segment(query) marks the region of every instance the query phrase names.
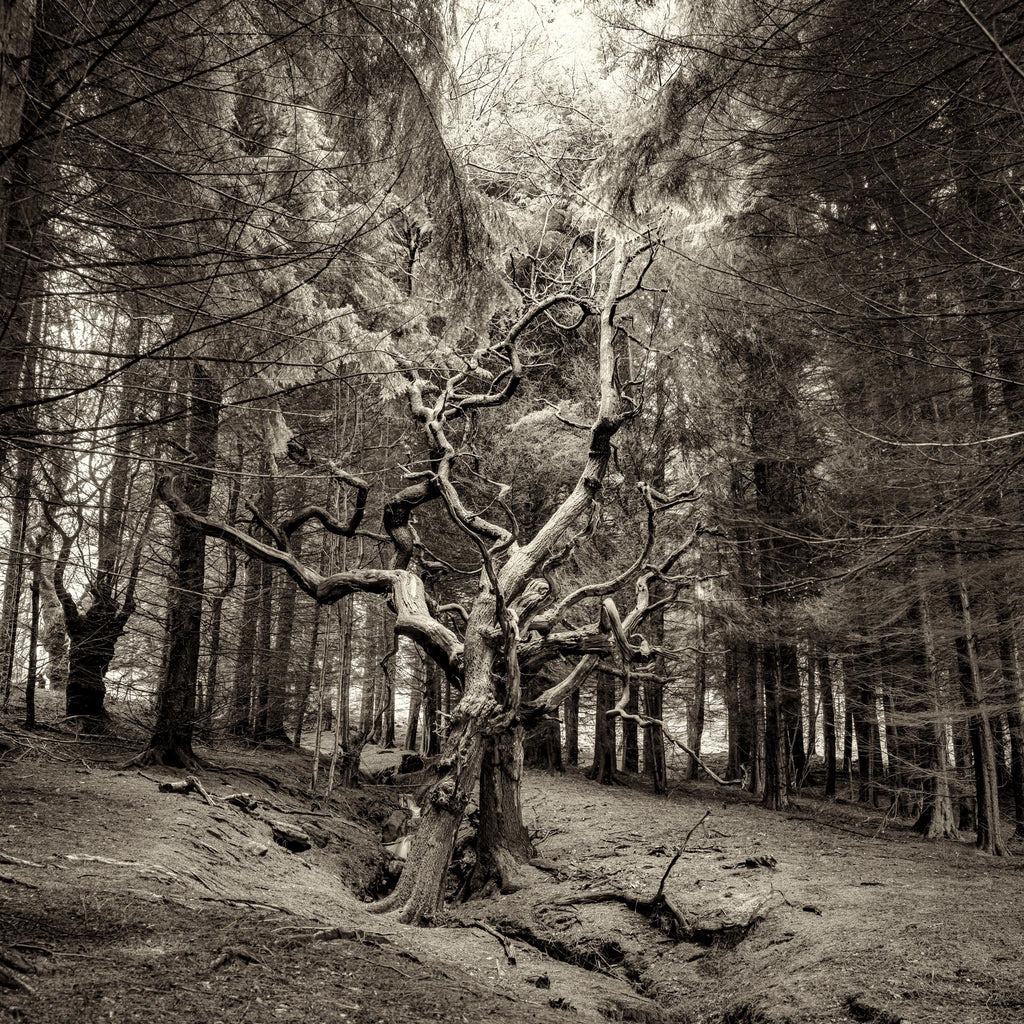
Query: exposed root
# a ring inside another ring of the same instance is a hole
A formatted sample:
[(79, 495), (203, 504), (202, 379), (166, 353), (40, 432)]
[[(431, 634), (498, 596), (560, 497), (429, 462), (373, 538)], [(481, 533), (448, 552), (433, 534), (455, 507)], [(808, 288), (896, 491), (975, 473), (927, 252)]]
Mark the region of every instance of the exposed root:
[(22, 974), (35, 973), (35, 969), (19, 954), (12, 949), (0, 949), (0, 987), (12, 988), (34, 995), (34, 989), (19, 976)]
[(205, 761), (190, 751), (185, 751), (177, 747), (155, 747), (151, 746), (123, 764), (121, 769), (152, 767), (163, 767), (181, 769), (189, 771), (201, 771), (208, 767)]

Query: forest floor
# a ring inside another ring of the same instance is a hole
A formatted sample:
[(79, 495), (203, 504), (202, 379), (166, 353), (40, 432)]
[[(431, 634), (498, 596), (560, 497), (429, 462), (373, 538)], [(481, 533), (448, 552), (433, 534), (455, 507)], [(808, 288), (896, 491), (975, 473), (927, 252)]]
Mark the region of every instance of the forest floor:
[[(877, 1024), (1020, 1024), (1024, 1019), (1024, 879), (1016, 858), (992, 862), (964, 843), (927, 844), (876, 811), (804, 797), (790, 813), (767, 813), (747, 795), (701, 783), (684, 783), (662, 798), (637, 787), (598, 787), (576, 774), (529, 773), (524, 785), (525, 818), (538, 839), (540, 858), (534, 881), (517, 893), (455, 905), (445, 927), (414, 930), (368, 912), (366, 900), (379, 884), (386, 861), (379, 828), (397, 803), (394, 788), (377, 785), (339, 792), (328, 816), (312, 810), (307, 796), (309, 756), (285, 749), (199, 748), (219, 769), (197, 773), (210, 796), (159, 791), (159, 783), (180, 780), (184, 773), (123, 767), (133, 747), (116, 741), (86, 742), (57, 731), (21, 732), (10, 718), (0, 728), (0, 864), (0, 956), (15, 987), (0, 986), (0, 1019), (37, 1024), (148, 1021), (187, 1024), (449, 1021), (663, 1021), (750, 1024), (873, 1021)], [(664, 895), (687, 916), (685, 941), (670, 937), (639, 910), (664, 880)], [(312, 840), (310, 849), (293, 853), (274, 840), (282, 825), (300, 826)], [(258, 803), (247, 810), (223, 797), (250, 792)]]

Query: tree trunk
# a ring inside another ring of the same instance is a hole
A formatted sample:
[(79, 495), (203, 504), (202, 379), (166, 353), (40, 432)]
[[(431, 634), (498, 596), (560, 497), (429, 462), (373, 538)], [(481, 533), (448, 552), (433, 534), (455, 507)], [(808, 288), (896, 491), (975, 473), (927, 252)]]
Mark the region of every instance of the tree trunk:
[[(281, 574), (278, 581), (277, 621), (275, 641), (273, 647), (268, 695), (266, 740), (291, 744), (285, 729), (285, 715), (291, 683), (292, 640), (294, 631), (297, 588), (293, 580)], [(297, 557), (301, 556), (302, 541), (299, 535), (293, 540), (293, 549)]]
[[(306, 662), (300, 687), (296, 695), (295, 708), (295, 720), (293, 736), (293, 744), (296, 748), (300, 747), (313, 681), (316, 674), (316, 656), (318, 651), (320, 622), (322, 612), (321, 605), (316, 605), (313, 610), (313, 622), (310, 642), (307, 652)], [(321, 720), (321, 714), (319, 708), (316, 718), (318, 725)], [(319, 731), (316, 738), (319, 742)]]
[[(622, 719), (620, 723), (622, 734), (622, 772), (630, 774), (637, 774), (639, 770), (639, 759), (638, 726), (636, 720)], [(627, 713), (634, 715), (639, 715), (639, 685), (630, 685), (626, 709)], [(555, 724), (556, 730), (559, 725)]]
[(924, 675), (927, 680), (927, 703), (922, 702), (931, 712), (931, 726), (926, 732), (922, 729), (923, 765), (925, 773), (924, 802), (922, 812), (913, 828), (929, 839), (960, 839), (950, 791), (950, 769), (942, 708), (943, 704), (938, 671), (938, 661), (929, 607), (922, 582), (919, 587), (921, 595), (915, 607), (915, 612), (921, 632), (924, 661)]
[[(701, 649), (696, 656), (695, 688), (688, 715), (688, 745), (693, 752), (688, 759), (687, 779), (696, 780), (699, 774), (699, 766), (698, 762), (701, 752), (705, 718), (707, 678), (706, 655)], [(701, 629), (698, 641), (699, 646), (703, 649), (703, 629)]]
[(837, 756), (836, 743), (836, 720), (835, 697), (833, 689), (830, 662), (827, 654), (819, 654), (817, 662), (823, 712), (823, 726), (825, 777), (824, 796), (835, 797), (836, 793)]
[(524, 870), (524, 865), (537, 854), (523, 823), (519, 795), (523, 764), (522, 727), (504, 732), (486, 743), (480, 778), (480, 821), (477, 839), (477, 862), (468, 887), (469, 892), (486, 896), (496, 891), (504, 893), (514, 892), (531, 878), (530, 872)]
[(41, 564), (42, 540), (38, 538), (33, 546), (32, 561), (32, 575), (30, 597), (30, 624), (28, 658), (25, 692), (26, 709), (24, 723), (25, 729), (34, 729), (36, 725), (35, 708), (35, 691), (38, 685), (37, 674), (37, 650), (39, 633)]
[(773, 643), (765, 643), (762, 648), (762, 672), (765, 697), (764, 758), (764, 789), (762, 803), (767, 809), (780, 810), (789, 807), (789, 798), (786, 784), (785, 749), (781, 710), (782, 671), (779, 647)]
[[(254, 710), (254, 737), (259, 743), (268, 740), (271, 680), (273, 672), (273, 618), (275, 587), (274, 570), (268, 562), (260, 562), (259, 598), (257, 606), (256, 639), (253, 668)], [(268, 454), (261, 461), (262, 475), (259, 511), (267, 522), (273, 522), (275, 498), (273, 467)]]
[[(196, 763), (192, 748), (199, 659), (200, 636), (205, 570), (205, 533), (183, 517), (176, 516), (174, 522), (173, 576), (177, 588), (169, 612), (169, 642), (166, 671), (157, 694), (156, 723), (148, 748), (138, 758), (143, 763), (155, 763), (188, 768)], [(186, 490), (189, 507), (203, 516), (209, 510), (220, 407), (219, 389), (207, 372), (196, 361), (192, 367), (192, 383), (189, 407), (189, 447), (193, 462), (187, 477)]]
[(441, 745), (440, 710), (442, 672), (432, 660), (428, 660), (426, 666), (426, 674), (423, 707), (425, 737), (424, 752), (427, 756), (434, 757), (440, 753)]
[(780, 643), (779, 648), (779, 658), (781, 689), (780, 696), (781, 722), (783, 733), (783, 752), (787, 791), (799, 789), (803, 778), (807, 760), (804, 746), (803, 725), (802, 688), (796, 647), (789, 643)]
[[(656, 725), (644, 725), (644, 773), (651, 782), (655, 793), (663, 794), (667, 792), (667, 765), (664, 738), (661, 728)], [(643, 686), (644, 713), (647, 717), (661, 721), (664, 713), (664, 683), (659, 679), (645, 679)]]
[[(529, 767), (545, 770), (563, 770), (561, 728), (556, 711), (533, 726), (527, 734), (523, 742), (524, 763)], [(529, 677), (526, 689), (528, 699), (532, 699), (540, 695), (550, 682), (543, 677)]]
[(1001, 834), (994, 742), (977, 652), (977, 638), (973, 630), (971, 605), (958, 544), (955, 540), (951, 545), (954, 575), (949, 584), (949, 602), (957, 624), (955, 643), (957, 666), (962, 696), (968, 713), (968, 728), (974, 766), (976, 801), (976, 846), (987, 853), (1000, 856), (1009, 854)]
[[(211, 610), (210, 645), (207, 668), (207, 675), (201, 717), (202, 726), (208, 735), (212, 731), (218, 689), (223, 616), (224, 605), (234, 589), (237, 582), (238, 559), (233, 545), (225, 545), (226, 572), (223, 584), (213, 599)], [(244, 450), (240, 439), (236, 446), (237, 458), (228, 486), (227, 519), (232, 524), (236, 518), (241, 488), (241, 476), (244, 465)]]
[(615, 678), (597, 669), (596, 680), (595, 741), (593, 763), (587, 773), (587, 777), (605, 785), (612, 784), (618, 781), (617, 770), (615, 718), (607, 714), (615, 706)]
[(262, 569), (259, 559), (249, 556), (246, 562), (240, 612), (241, 626), (238, 637), (238, 648), (236, 656), (232, 698), (229, 718), (230, 730), (234, 735), (247, 737), (253, 735), (252, 709), (253, 701), (254, 664)]

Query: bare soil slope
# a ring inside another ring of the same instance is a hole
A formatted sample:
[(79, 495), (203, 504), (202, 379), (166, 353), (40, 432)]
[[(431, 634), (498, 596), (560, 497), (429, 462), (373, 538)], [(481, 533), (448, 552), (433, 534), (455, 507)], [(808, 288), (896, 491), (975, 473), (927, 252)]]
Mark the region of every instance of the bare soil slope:
[[(766, 813), (741, 794), (695, 784), (662, 799), (636, 789), (598, 787), (575, 776), (529, 775), (523, 803), (541, 842), (537, 883), (517, 893), (455, 907), (448, 928), (410, 929), (368, 912), (364, 896), (378, 884), (385, 861), (379, 830), (395, 800), (383, 787), (342, 793), (328, 815), (312, 812), (305, 791), (309, 757), (285, 750), (205, 752), (225, 767), (199, 776), (213, 803), (198, 793), (160, 792), (159, 785), (182, 775), (121, 768), (129, 749), (7, 729), (10, 748), (0, 758), (0, 946), (13, 987), (0, 986), (0, 1018), (49, 1024), (162, 1019), (169, 1022), (476, 1021), (660, 1020), (742, 1022), (906, 1021), (910, 1024), (1017, 1024), (1024, 1019), (1022, 877), (1014, 861), (990, 863), (962, 844), (929, 845), (889, 828), (876, 835), (881, 819), (856, 808), (809, 802), (791, 816)], [(664, 881), (664, 895), (682, 918), (658, 922), (642, 910)], [(281, 845), (290, 824), (306, 830), (311, 848), (296, 853)], [(248, 810), (223, 798), (244, 790), (258, 802)]]

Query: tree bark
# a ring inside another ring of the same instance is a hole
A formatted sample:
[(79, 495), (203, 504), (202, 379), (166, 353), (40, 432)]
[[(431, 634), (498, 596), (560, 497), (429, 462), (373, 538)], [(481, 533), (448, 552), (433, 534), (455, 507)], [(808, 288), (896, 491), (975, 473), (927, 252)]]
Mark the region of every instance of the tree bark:
[(1003, 856), (1009, 853), (1002, 836), (1000, 818), (995, 750), (985, 690), (978, 661), (977, 640), (973, 627), (971, 603), (958, 544), (955, 540), (951, 544), (953, 577), (949, 581), (948, 598), (957, 626), (955, 639), (956, 659), (962, 697), (968, 713), (968, 730), (974, 765), (976, 804), (976, 846), (988, 854)]
[(836, 719), (835, 696), (832, 683), (831, 668), (828, 655), (819, 653), (817, 662), (823, 712), (823, 728), (825, 775), (824, 796), (835, 797), (836, 793), (837, 758), (836, 739)]
[(614, 677), (600, 670), (596, 674), (595, 740), (593, 762), (586, 776), (601, 784), (608, 785), (618, 782), (616, 748), (616, 719), (607, 714), (616, 704)]
[[(156, 721), (148, 747), (138, 759), (142, 764), (155, 763), (188, 768), (197, 764), (192, 748), (199, 661), (200, 637), (205, 571), (205, 532), (184, 517), (174, 516), (173, 575), (177, 589), (169, 611), (170, 640), (165, 674), (157, 694)], [(197, 361), (192, 366), (189, 408), (189, 449), (192, 454), (192, 463), (187, 478), (186, 491), (191, 508), (203, 516), (209, 509), (220, 409), (220, 391), (214, 380)]]
[(785, 741), (781, 710), (782, 688), (782, 670), (779, 646), (773, 643), (765, 643), (762, 648), (762, 669), (765, 698), (764, 759), (764, 788), (762, 803), (766, 808), (777, 810), (787, 809), (790, 802), (787, 786), (785, 764)]

